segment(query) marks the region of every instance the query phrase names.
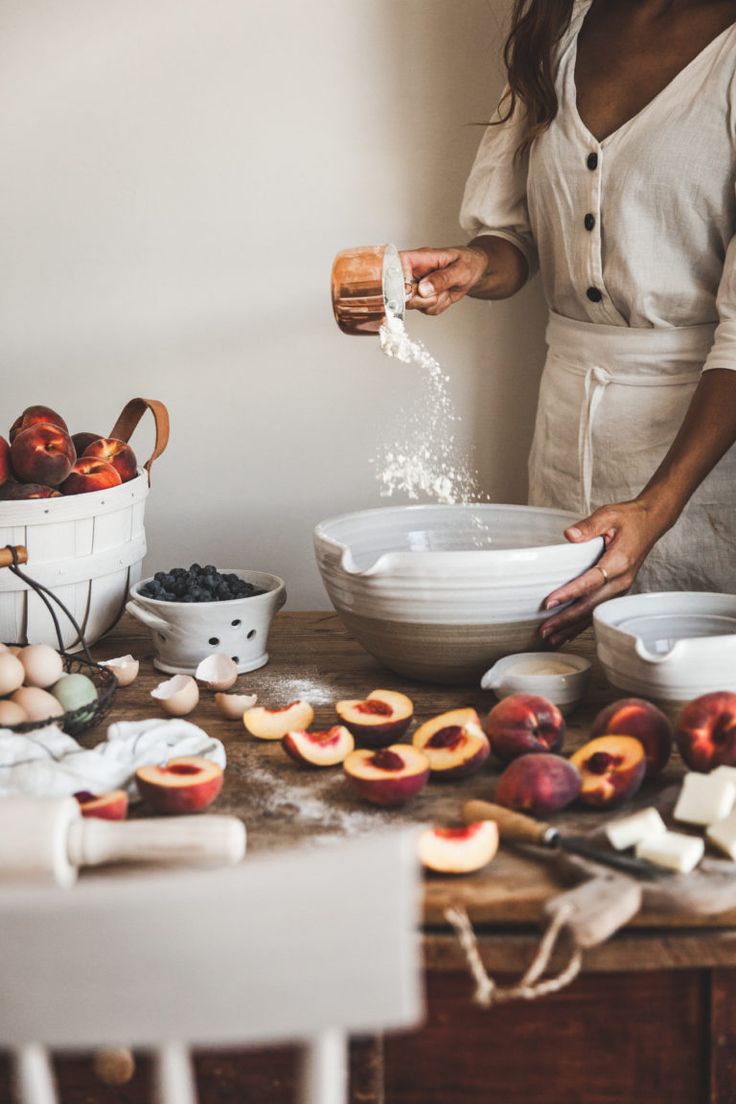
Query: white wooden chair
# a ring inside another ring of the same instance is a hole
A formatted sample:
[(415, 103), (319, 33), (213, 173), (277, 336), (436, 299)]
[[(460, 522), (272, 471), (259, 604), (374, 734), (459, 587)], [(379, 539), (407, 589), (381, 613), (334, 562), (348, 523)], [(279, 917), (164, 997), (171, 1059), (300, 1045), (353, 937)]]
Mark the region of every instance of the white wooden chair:
[(15, 1052), (18, 1091), (23, 1104), (56, 1104), (57, 1096), (48, 1049), (81, 1050), (121, 1046), (154, 1051), (160, 1104), (196, 1104), (188, 1046), (215, 1047), (295, 1041), (304, 1045), (299, 1098), (305, 1104), (345, 1104), (348, 1034), (377, 1032), (416, 1024), (422, 1011), (418, 954), (418, 880), (414, 831), (403, 831), (361, 840), (248, 858), (238, 868), (208, 872), (110, 873), (82, 879), (73, 890), (5, 886), (0, 893), (0, 1045)]

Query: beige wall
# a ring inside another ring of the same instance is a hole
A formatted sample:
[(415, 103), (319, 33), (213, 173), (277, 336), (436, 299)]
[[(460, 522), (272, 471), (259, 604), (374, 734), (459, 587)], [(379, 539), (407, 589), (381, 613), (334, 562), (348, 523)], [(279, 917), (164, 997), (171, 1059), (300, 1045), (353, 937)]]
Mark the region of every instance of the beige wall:
[[(333, 325), (328, 298), (330, 260), (342, 246), (391, 240), (402, 246), (456, 243), (458, 201), (480, 132), (467, 124), (486, 118), (500, 88), (498, 53), (508, 3), (487, 0), (150, 0), (3, 0), (0, 7), (0, 348), (3, 429), (26, 404), (43, 401), (61, 410), (76, 429), (107, 432), (124, 401), (136, 393), (162, 398), (172, 410), (173, 442), (156, 471), (148, 516), (150, 569), (198, 560), (271, 570), (287, 578), (292, 609), (327, 605), (311, 554), (311, 529), (320, 517), (382, 504), (368, 460), (397, 404), (411, 402), (415, 381), (410, 370), (381, 358), (373, 340), (344, 338)], [(521, 501), (543, 342), (543, 309), (536, 283), (509, 304), (463, 303), (438, 321), (411, 316), (414, 331), (429, 343), (450, 374), (466, 442), (475, 444), (484, 488), (498, 501)]]

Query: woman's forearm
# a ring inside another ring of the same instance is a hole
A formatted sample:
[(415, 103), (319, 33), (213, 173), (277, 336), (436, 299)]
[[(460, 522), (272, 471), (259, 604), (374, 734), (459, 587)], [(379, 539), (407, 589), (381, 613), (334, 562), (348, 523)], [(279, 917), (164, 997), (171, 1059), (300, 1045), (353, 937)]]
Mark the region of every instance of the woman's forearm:
[(468, 293), (470, 297), (489, 300), (508, 298), (520, 290), (528, 280), (529, 268), (526, 258), (519, 248), (506, 239), (490, 235), (483, 235), (472, 240), (468, 247), (484, 253), (487, 259), (485, 275), (481, 279)]
[(667, 454), (650, 481), (638, 497), (663, 533), (674, 524), (693, 493), (725, 453), (736, 441), (736, 371), (714, 369), (703, 373), (679, 431)]

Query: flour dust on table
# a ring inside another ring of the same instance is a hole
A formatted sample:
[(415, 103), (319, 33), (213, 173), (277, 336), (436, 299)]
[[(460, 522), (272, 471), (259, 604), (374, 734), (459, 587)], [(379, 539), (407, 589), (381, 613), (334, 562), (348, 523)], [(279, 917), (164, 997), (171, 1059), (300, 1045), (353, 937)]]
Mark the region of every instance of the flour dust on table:
[(388, 497), (398, 492), (405, 492), (412, 500), (424, 495), (443, 504), (469, 503), (480, 500), (477, 473), (462, 454), (456, 440), (454, 429), (461, 419), (455, 411), (448, 387), (449, 379), (436, 359), (423, 344), (409, 335), (402, 319), (388, 310), (379, 333), (381, 348), (385, 355), (422, 370), (418, 378), (418, 393), (410, 411), (400, 409), (398, 419), (402, 429), (393, 443), (383, 445), (373, 461), (383, 497)]

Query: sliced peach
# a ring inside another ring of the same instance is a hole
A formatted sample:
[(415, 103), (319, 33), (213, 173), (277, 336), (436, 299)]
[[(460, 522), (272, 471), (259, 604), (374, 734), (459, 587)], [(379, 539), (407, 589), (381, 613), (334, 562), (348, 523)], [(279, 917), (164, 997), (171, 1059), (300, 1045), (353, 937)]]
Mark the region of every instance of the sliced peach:
[(673, 740), (673, 727), (666, 715), (658, 708), (650, 702), (640, 698), (626, 698), (615, 702), (601, 710), (593, 721), (590, 732), (590, 737), (595, 738), (601, 735), (627, 735), (640, 740), (644, 747), (647, 761), (646, 772), (647, 777), (657, 775), (664, 769), (671, 755)]
[(469, 824), (461, 827), (438, 827), (430, 828), (421, 833), (418, 842), (419, 858), (423, 866), (430, 871), (446, 874), (457, 874), (472, 873), (486, 866), (493, 858), (498, 850), (499, 836), (497, 824), (493, 821), (486, 820)]
[(342, 766), (349, 782), (358, 794), (371, 803), (384, 806), (394, 806), (402, 804), (417, 794), (426, 784), (430, 772), (428, 759), (422, 752), (410, 745), (396, 744), (386, 748), (356, 750), (349, 755)]
[(314, 715), (312, 706), (302, 700), (295, 700), (285, 707), (269, 709), (259, 705), (246, 710), (243, 714), (243, 723), (247, 731), (257, 738), (265, 740), (281, 740), (288, 732), (307, 729), (313, 723)]
[(328, 767), (341, 764), (354, 749), (354, 738), (345, 726), (336, 725), (327, 730), (311, 732), (302, 730), (290, 732), (283, 737), (282, 745), (287, 754), (301, 766), (311, 768)]
[(461, 778), (475, 773), (480, 770), (490, 753), (490, 744), (484, 732), (477, 711), (471, 708), (464, 708), (444, 713), (419, 726), (412, 737), (412, 744), (427, 756), (432, 774), (442, 778)]
[(125, 820), (128, 810), (128, 794), (122, 790), (114, 790), (99, 795), (95, 795), (87, 791), (80, 791), (74, 794), (80, 806), (81, 816), (112, 820)]
[(533, 752), (559, 752), (562, 748), (567, 725), (560, 711), (550, 700), (540, 696), (523, 693), (516, 693), (504, 698), (489, 712), (485, 725), (494, 755), (502, 761), (507, 762), (521, 755)]
[(336, 705), (336, 711), (341, 721), (360, 742), (370, 747), (379, 747), (386, 746), (399, 739), (409, 727), (413, 716), (414, 706), (410, 698), (399, 692), (379, 689), (371, 692), (366, 699), (339, 701)]
[(571, 762), (557, 755), (546, 753), (530, 753), (515, 759), (508, 765), (499, 778), (495, 795), (497, 803), (513, 809), (542, 816), (557, 812), (573, 802), (580, 795), (581, 777), (579, 771)]
[(642, 743), (636, 738), (624, 735), (605, 735), (590, 741), (572, 755), (570, 761), (580, 772), (582, 782), (579, 801), (587, 805), (599, 807), (613, 806), (634, 795), (641, 785), (646, 771), (646, 755)]
[(207, 808), (218, 796), (223, 786), (224, 772), (216, 763), (199, 756), (173, 758), (163, 766), (149, 765), (140, 768), (134, 773), (140, 796), (150, 803), (157, 812), (176, 815), (195, 812)]

